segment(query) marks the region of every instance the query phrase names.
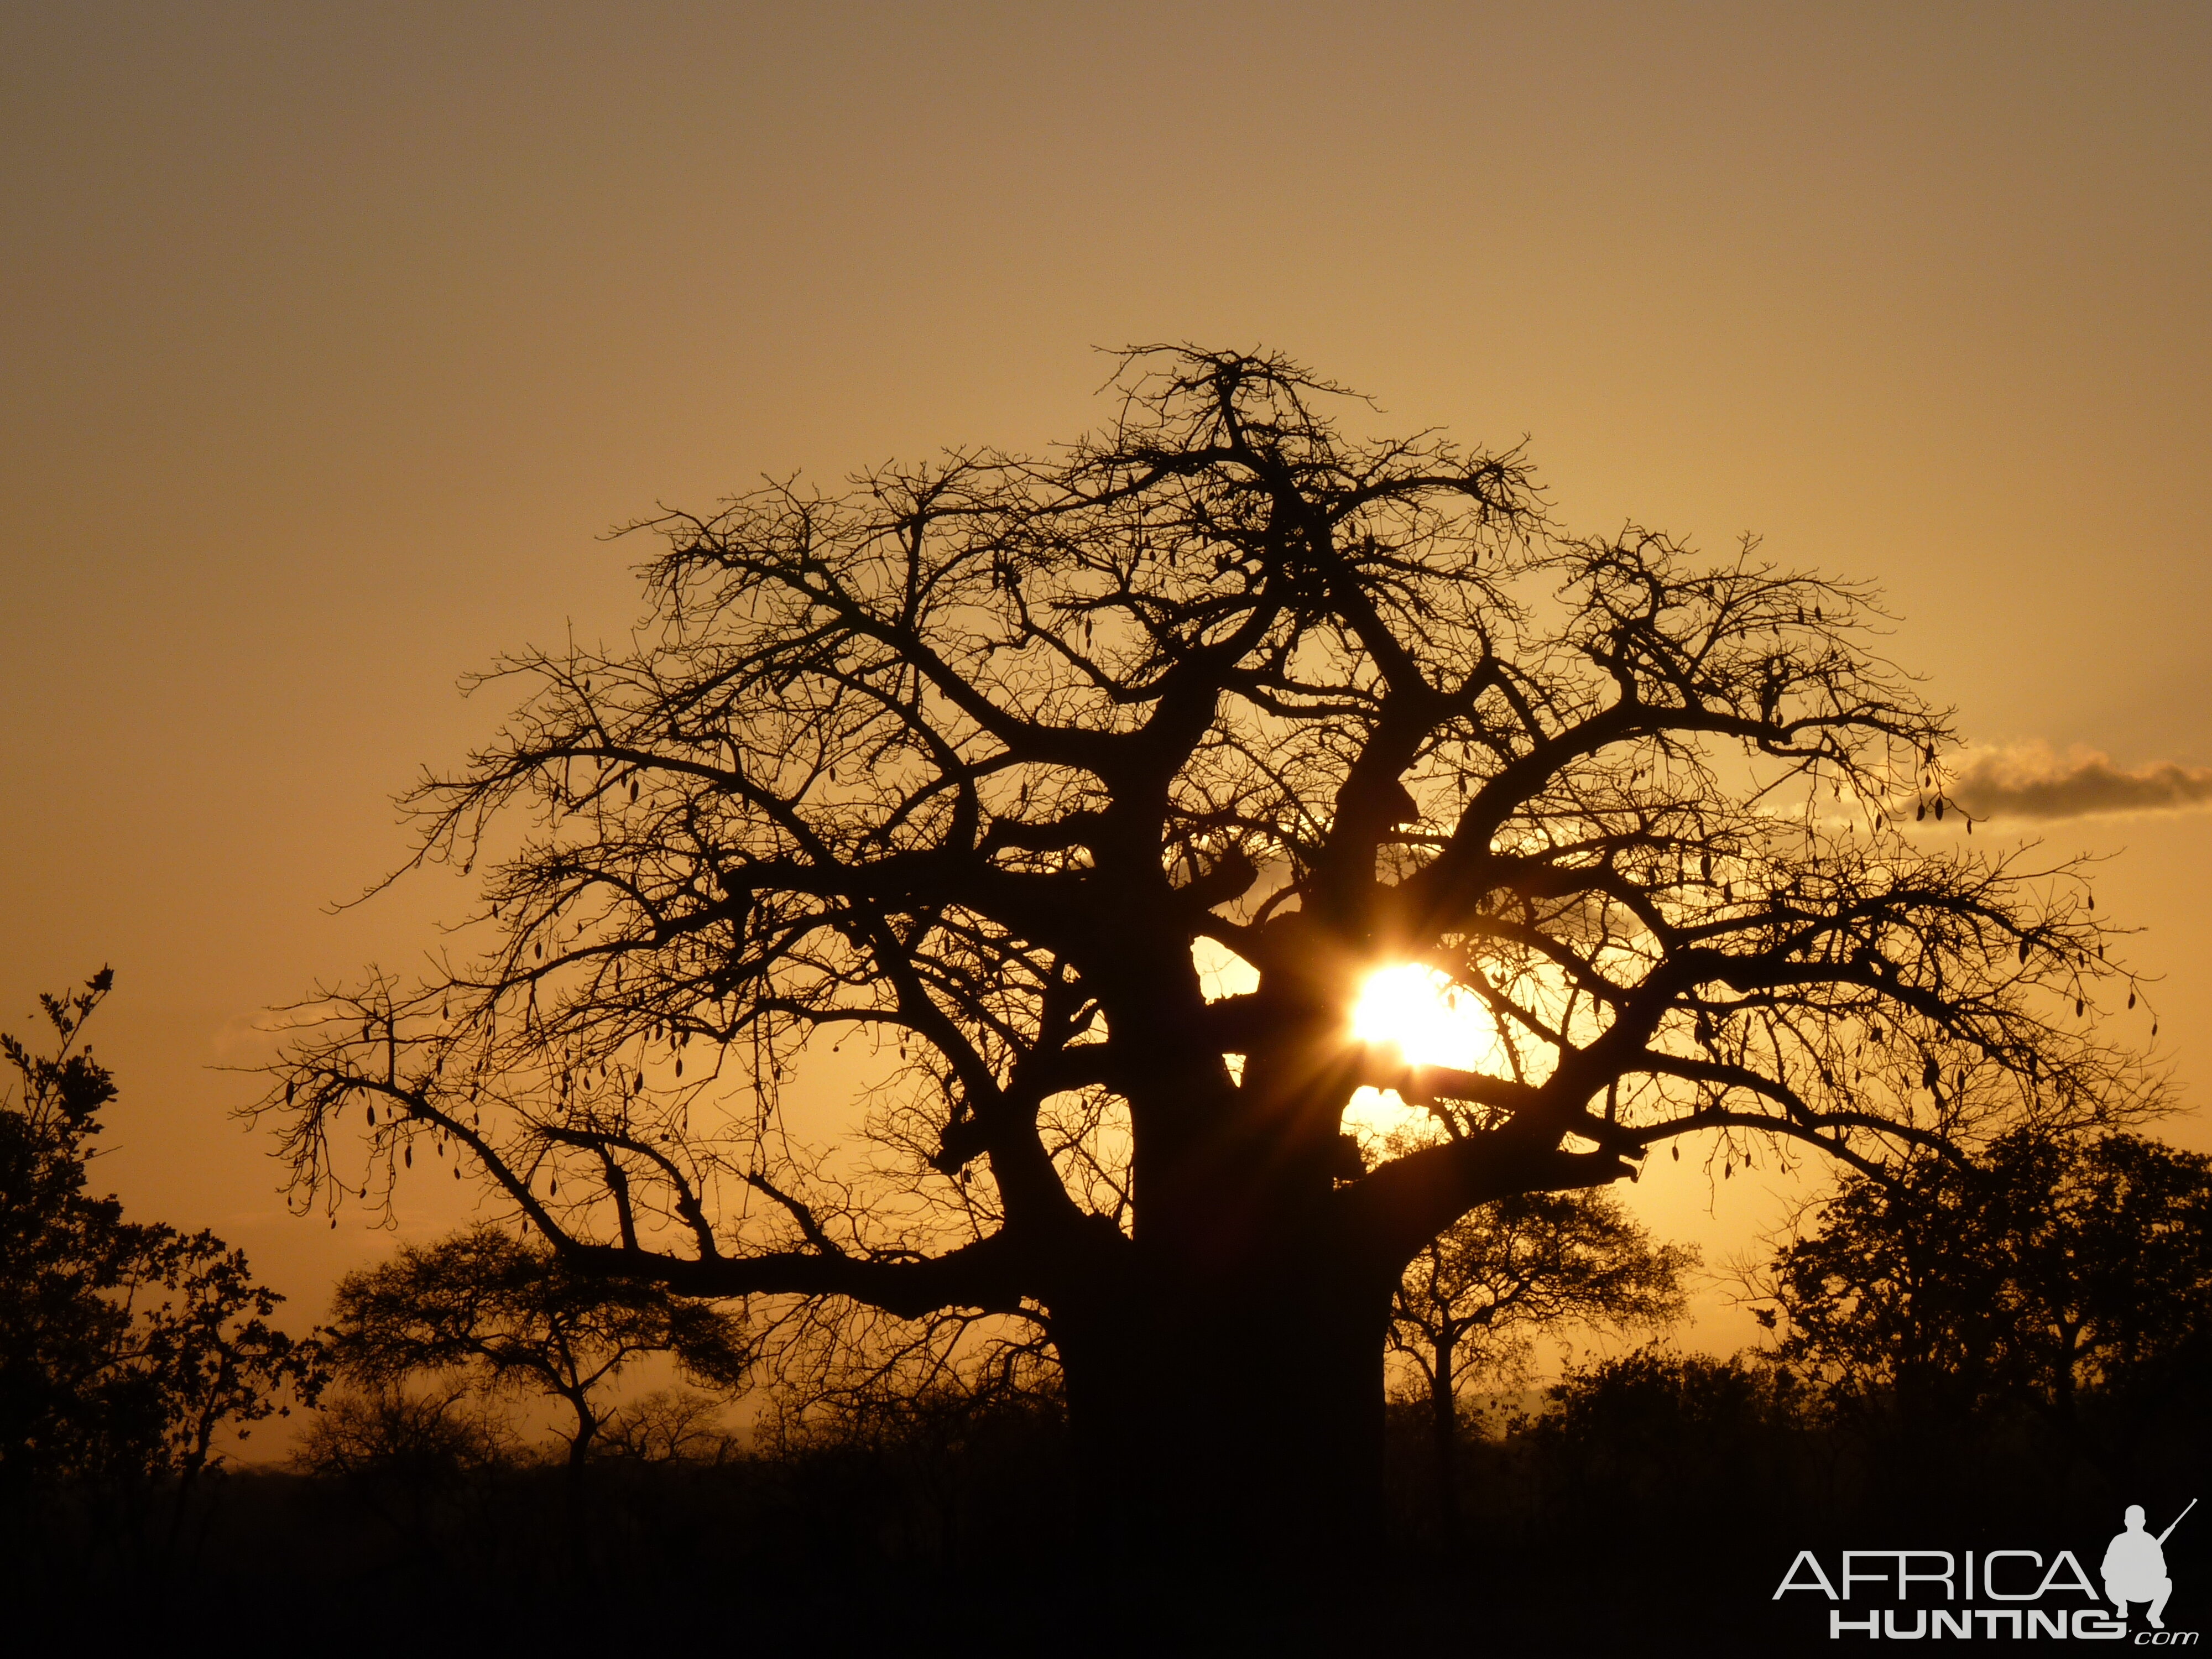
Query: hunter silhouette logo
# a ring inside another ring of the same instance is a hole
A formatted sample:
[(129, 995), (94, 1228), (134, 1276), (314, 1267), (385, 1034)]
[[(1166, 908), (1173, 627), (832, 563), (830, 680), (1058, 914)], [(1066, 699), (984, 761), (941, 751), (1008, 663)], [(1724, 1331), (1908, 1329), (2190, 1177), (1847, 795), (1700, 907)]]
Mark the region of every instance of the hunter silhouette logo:
[(2142, 1504), (2130, 1504), (2124, 1513), (2125, 1529), (2112, 1538), (2102, 1559), (2101, 1574), (2106, 1593), (2121, 1620), (2127, 1619), (2130, 1602), (2149, 1601), (2148, 1623), (2154, 1629), (2164, 1629), (2162, 1613), (2172, 1589), (2163, 1555), (2163, 1544), (2197, 1502), (2195, 1498), (2165, 1530), (2153, 1538), (2145, 1530), (2146, 1513)]
[(1827, 1636), (1899, 1639), (1926, 1638), (2128, 1640), (2130, 1604), (2148, 1604), (2147, 1627), (2133, 1633), (2134, 1646), (2195, 1646), (2198, 1632), (2166, 1630), (2163, 1614), (2173, 1588), (2162, 1547), (2197, 1503), (2194, 1498), (2160, 1534), (2148, 1533), (2144, 1507), (2130, 1504), (2124, 1513), (2124, 1530), (2112, 1538), (2100, 1566), (2104, 1607), (2081, 1558), (2063, 1547), (2052, 1553), (2026, 1548), (1954, 1551), (1929, 1547), (1844, 1550), (1832, 1578), (1813, 1550), (1800, 1550), (1772, 1595), (1778, 1602), (1795, 1592), (1810, 1592), (1829, 1601)]

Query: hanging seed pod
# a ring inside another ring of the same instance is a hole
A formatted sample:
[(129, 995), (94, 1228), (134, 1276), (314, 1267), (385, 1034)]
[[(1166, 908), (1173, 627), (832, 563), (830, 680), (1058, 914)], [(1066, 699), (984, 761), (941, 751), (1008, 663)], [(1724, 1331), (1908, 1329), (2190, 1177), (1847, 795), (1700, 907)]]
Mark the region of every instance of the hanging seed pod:
[(2158, 1023), (2154, 1018), (2150, 1034), (2154, 1039), (2157, 1036), (2159, 1030)]
[(330, 1226), (331, 1230), (335, 1230), (337, 1224), (337, 1220), (335, 1213), (332, 1213), (330, 1221)]
[(1923, 1076), (1923, 1086), (1934, 1089), (1940, 1082), (1940, 1068), (1937, 1061), (1932, 1056), (1925, 1061)]
[(368, 1127), (374, 1127), (376, 1121), (375, 1108), (371, 1103), (367, 1108), (367, 1121)]
[(2075, 1014), (2078, 1018), (2085, 1013), (2086, 1003), (2085, 999), (2077, 997), (2075, 1006)]
[(2021, 964), (2025, 965), (2028, 961), (2030, 948), (2028, 940), (2023, 936), (2018, 945), (2018, 958)]
[(631, 804), (635, 804), (639, 797), (639, 782), (634, 776), (629, 781), (629, 799)]
[(674, 1063), (674, 1075), (680, 1079), (684, 1072), (684, 1062), (680, 1054)]
[(289, 1109), (294, 1103), (296, 1085), (294, 1080), (287, 1080), (284, 1091), (284, 1103)]
[(1923, 803), (1917, 806), (1915, 817), (1916, 822), (1924, 820), (1927, 815), (1926, 805)]
[(1724, 1165), (1724, 1179), (1732, 1178), (1733, 1171), (1733, 1164), (1731, 1161)]
[(1680, 1154), (1679, 1146), (1670, 1147), (1671, 1155), (1674, 1161), (1680, 1161)]
[(412, 1160), (412, 1151), (411, 1145), (403, 1149), (403, 1162), (404, 1166), (411, 1169)]
[(1946, 801), (1939, 796), (1934, 804), (1934, 816), (1938, 823), (1942, 822), (1945, 813)]
[(534, 956), (537, 960), (542, 961), (544, 954), (544, 941), (540, 939), (534, 942)]
[(549, 1176), (548, 1196), (557, 1196), (557, 1176)]
[(462, 1177), (462, 1173), (457, 1164), (453, 1169), (453, 1175), (455, 1181), (459, 1182)]
[(2137, 1000), (2136, 994), (2131, 990), (2128, 997), (2127, 1006), (2130, 1011), (2136, 1007)]

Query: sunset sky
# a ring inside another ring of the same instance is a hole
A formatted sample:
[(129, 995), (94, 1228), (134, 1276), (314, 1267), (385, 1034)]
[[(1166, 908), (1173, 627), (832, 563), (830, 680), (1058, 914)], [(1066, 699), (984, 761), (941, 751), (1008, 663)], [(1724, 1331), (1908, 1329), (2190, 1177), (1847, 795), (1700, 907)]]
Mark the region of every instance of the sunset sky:
[[(604, 532), (663, 503), (702, 507), (768, 474), (818, 477), (954, 443), (1038, 447), (1099, 421), (1106, 347), (1160, 340), (1279, 348), (1378, 399), (1376, 426), (1528, 447), (1564, 524), (1602, 532), (1634, 519), (1719, 551), (1753, 531), (1776, 560), (1879, 581), (1899, 617), (1893, 650), (1957, 711), (1986, 834), (2112, 854), (2098, 905), (2145, 927), (2130, 957), (2154, 975), (2160, 1050), (2188, 1103), (2212, 1091), (2212, 9), (2202, 5), (149, 6), (14, 3), (0, 9), (0, 1027), (27, 1035), (33, 996), (114, 964), (118, 988), (94, 1040), (124, 1085), (100, 1173), (140, 1214), (220, 1231), (313, 1318), (338, 1268), (388, 1250), (389, 1235), (286, 1217), (265, 1143), (234, 1124), (265, 1010), (375, 963), (408, 968), (467, 896), (442, 874), (331, 915), (409, 853), (388, 798), (492, 732), (501, 694), (460, 701), (453, 681), (505, 647), (619, 635), (639, 611), (629, 544)], [(1718, 1195), (1690, 1158), (1648, 1175), (1637, 1200), (1656, 1226), (1722, 1247), (1774, 1220), (1781, 1199), (1756, 1176)], [(453, 1182), (402, 1200), (407, 1234), (438, 1232), (466, 1211)], [(1746, 1329), (1708, 1304), (1704, 1340), (1729, 1347)], [(2212, 1150), (2207, 1119), (2188, 1115), (2164, 1133)]]

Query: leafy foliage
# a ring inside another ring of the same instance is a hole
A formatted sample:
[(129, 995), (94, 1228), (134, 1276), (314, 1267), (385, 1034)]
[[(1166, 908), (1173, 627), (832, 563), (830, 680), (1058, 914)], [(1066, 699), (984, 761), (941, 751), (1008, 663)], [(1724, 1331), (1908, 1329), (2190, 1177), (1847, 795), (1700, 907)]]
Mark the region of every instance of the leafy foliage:
[(19, 1497), (76, 1478), (124, 1487), (173, 1476), (186, 1486), (213, 1459), (216, 1435), (289, 1411), (289, 1399), (313, 1400), (324, 1374), (316, 1345), (291, 1338), (270, 1323), (281, 1297), (253, 1279), (245, 1256), (210, 1234), (126, 1220), (118, 1200), (88, 1194), (88, 1162), (101, 1126), (95, 1115), (118, 1096), (114, 1080), (82, 1039), (83, 1026), (112, 988), (112, 973), (104, 968), (77, 994), (40, 998), (55, 1047), (42, 1054), (12, 1035), (0, 1037), (17, 1085), (0, 1105), (0, 1486)]
[(600, 1391), (647, 1354), (672, 1352), (688, 1375), (730, 1392), (741, 1385), (752, 1356), (742, 1320), (653, 1284), (581, 1274), (565, 1266), (547, 1246), (520, 1241), (486, 1225), (423, 1246), (404, 1246), (391, 1261), (348, 1274), (335, 1291), (331, 1352), (337, 1367), (356, 1383), (388, 1390), (422, 1373), (453, 1373), (491, 1395), (532, 1389), (562, 1400), (574, 1414), (568, 1455), (573, 1464), (584, 1462), (607, 1419)]
[(1391, 1344), (1445, 1400), (1472, 1379), (1516, 1376), (1533, 1334), (1583, 1326), (1617, 1331), (1658, 1328), (1680, 1317), (1686, 1309), (1680, 1279), (1698, 1260), (1694, 1248), (1668, 1244), (1655, 1247), (1616, 1200), (1603, 1193), (1523, 1194), (1479, 1206), (1431, 1242), (1407, 1267), (1394, 1302)]
[(2212, 1350), (2212, 1161), (2134, 1134), (2053, 1139), (2021, 1132), (2003, 1138), (1973, 1164), (1931, 1159), (1914, 1164), (1897, 1183), (1850, 1181), (1780, 1248), (1760, 1283), (1785, 1322), (1782, 1353), (1828, 1375), (1844, 1395), (1926, 1418), (1954, 1418), (2000, 1402), (2026, 1403), (2075, 1432), (2090, 1432), (2084, 1409), (2124, 1445), (2180, 1391), (2198, 1384)]
[(1504, 1381), (1522, 1375), (1528, 1348), (1537, 1331), (1559, 1335), (1577, 1327), (1616, 1331), (1656, 1329), (1680, 1317), (1686, 1308), (1680, 1278), (1698, 1260), (1695, 1249), (1668, 1244), (1655, 1248), (1616, 1200), (1603, 1193), (1521, 1194), (1478, 1206), (1431, 1242), (1405, 1270), (1393, 1303), (1389, 1346), (1413, 1366), (1428, 1394), (1440, 1500), (1447, 1525), (1455, 1520), (1461, 1395), (1475, 1380)]

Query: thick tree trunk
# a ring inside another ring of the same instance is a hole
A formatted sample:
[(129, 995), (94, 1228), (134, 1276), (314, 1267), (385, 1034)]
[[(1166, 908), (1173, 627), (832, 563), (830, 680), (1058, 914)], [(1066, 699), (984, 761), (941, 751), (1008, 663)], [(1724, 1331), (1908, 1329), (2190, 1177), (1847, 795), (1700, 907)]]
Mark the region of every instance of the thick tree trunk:
[(1380, 1540), (1382, 1435), (1382, 1354), (1388, 1294), (1331, 1294), (1290, 1274), (1230, 1279), (1158, 1272), (1110, 1302), (1055, 1314), (1053, 1328), (1064, 1365), (1083, 1489), (1077, 1500), (1098, 1526), (1109, 1554), (1140, 1569), (1311, 1585), (1315, 1573), (1340, 1575)]

